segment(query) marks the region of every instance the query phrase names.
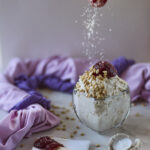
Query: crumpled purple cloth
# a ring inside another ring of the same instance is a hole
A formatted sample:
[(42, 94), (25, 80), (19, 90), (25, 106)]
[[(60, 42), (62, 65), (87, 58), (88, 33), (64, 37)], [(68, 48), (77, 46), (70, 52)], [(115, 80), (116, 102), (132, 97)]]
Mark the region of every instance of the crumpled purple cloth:
[(9, 82), (3, 74), (0, 74), (0, 109), (2, 109), (6, 111), (9, 111), (13, 109), (17, 109), (17, 110), (25, 108), (31, 104), (37, 103), (43, 106), (44, 108), (49, 109), (50, 107), (50, 101), (48, 100), (39, 93), (35, 91), (25, 92), (25, 91), (21, 89)]
[(31, 105), (32, 104), (39, 104), (45, 108), (46, 109), (50, 109), (50, 100), (47, 100), (43, 95), (36, 91), (32, 90), (28, 92), (30, 94), (23, 99), (17, 103), (12, 107), (9, 109), (9, 113), (11, 110), (18, 110), (23, 109)]
[[(89, 60), (79, 59), (78, 58), (74, 59), (69, 57), (57, 56), (54, 56), (44, 59), (31, 60), (31, 59), (22, 60), (18, 58), (14, 58), (9, 64), (4, 73), (0, 75), (0, 105), (0, 109), (7, 111), (14, 109), (19, 109), (17, 110), (24, 108), (28, 105), (35, 103), (41, 104), (44, 108), (49, 108), (50, 104), (48, 100), (41, 95), (39, 97), (39, 93), (34, 91), (34, 94), (28, 91), (26, 93), (25, 91), (20, 89), (13, 85), (14, 83), (15, 78), (21, 75), (22, 74), (26, 76), (31, 77), (32, 80), (34, 76), (42, 77), (43, 75), (46, 82), (45, 81), (45, 86), (49, 87), (53, 89), (60, 88), (58, 89), (64, 91), (66, 91), (64, 90), (70, 91), (72, 90), (72, 86), (76, 81), (79, 75), (86, 68)], [(45, 78), (48, 76), (54, 76), (57, 78), (50, 78), (54, 79), (52, 81), (48, 78)], [(69, 81), (71, 83), (69, 83), (65, 81)], [(52, 84), (53, 82), (53, 88), (52, 88)], [(35, 81), (33, 84), (33, 79), (32, 83), (33, 85)], [(81, 64), (83, 65), (78, 65)]]
[(44, 108), (49, 109), (50, 107), (50, 101), (46, 99), (43, 95), (36, 91), (37, 88), (48, 88), (54, 90), (58, 90), (62, 92), (72, 93), (73, 89), (75, 85), (73, 83), (66, 81), (62, 81), (59, 79), (55, 77), (51, 76), (44, 76), (40, 75), (38, 76), (34, 76), (28, 77), (24, 75), (21, 75), (16, 78), (15, 79), (15, 85), (21, 89), (29, 93), (29, 96), (24, 98), (23, 100), (19, 102), (10, 109), (9, 111), (14, 110), (12, 109), (19, 110), (25, 108), (30, 105), (33, 104), (37, 103), (42, 105)]
[(44, 59), (35, 59), (37, 60), (31, 59), (22, 60), (18, 58), (16, 58), (12, 59), (8, 65), (8, 66), (5, 71), (5, 73), (4, 73), (8, 81), (12, 83), (14, 82), (15, 77), (17, 77), (20, 75), (25, 75), (29, 77), (39, 75), (48, 76), (52, 75), (58, 78), (63, 81), (68, 80), (72, 83), (76, 83), (77, 79), (78, 81), (78, 76), (84, 72), (89, 66), (89, 60), (87, 59), (81, 58), (83, 59), (78, 58), (74, 58), (56, 55), (56, 56), (49, 57)]
[(130, 93), (131, 95), (132, 101), (134, 101), (140, 98), (148, 101), (149, 103), (150, 101), (150, 63), (138, 63), (136, 64), (135, 64), (129, 67), (121, 76), (128, 84), (130, 89)]
[(17, 111), (15, 110), (11, 111), (1, 122), (0, 120), (0, 150), (10, 150), (14, 149), (19, 142), (26, 136), (27, 137), (37, 132), (47, 130), (54, 127), (59, 124), (60, 121), (59, 118), (54, 115), (50, 112), (45, 109), (39, 105), (38, 104), (34, 104), (29, 106), (25, 109)]
[(118, 57), (118, 58), (113, 60), (111, 63), (113, 64), (117, 71), (119, 76), (130, 66), (136, 63), (135, 62), (135, 61), (131, 59), (127, 59), (123, 56), (122, 56)]
[(52, 76), (43, 76), (43, 75), (27, 77), (26, 75), (21, 75), (17, 77), (16, 76), (14, 83), (15, 85), (21, 89), (22, 89), (28, 92), (29, 91), (36, 90), (38, 88), (48, 88), (53, 90), (57, 90), (63, 92), (72, 93), (73, 89), (75, 85), (76, 84), (74, 84), (69, 81), (66, 81), (68, 80), (63, 81), (56, 77)]

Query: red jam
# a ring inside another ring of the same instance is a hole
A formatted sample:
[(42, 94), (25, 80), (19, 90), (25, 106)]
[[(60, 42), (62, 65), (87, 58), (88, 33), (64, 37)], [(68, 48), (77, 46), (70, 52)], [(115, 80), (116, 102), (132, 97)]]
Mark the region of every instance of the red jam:
[(107, 2), (107, 0), (91, 0), (91, 2), (92, 6), (97, 7), (103, 7)]
[(44, 148), (46, 150), (55, 150), (60, 147), (65, 147), (63, 145), (54, 140), (47, 136), (43, 136), (45, 137), (42, 137), (38, 139), (34, 142), (34, 147), (39, 148)]
[(98, 1), (96, 0), (92, 0), (93, 3), (96, 3)]
[(104, 72), (102, 71), (107, 71), (107, 78), (109, 78), (113, 77), (117, 75), (117, 71), (114, 67), (113, 65), (106, 61), (101, 61), (97, 62), (94, 66), (95, 69), (100, 71), (98, 72), (100, 73), (93, 73), (94, 76), (102, 75), (100, 76), (104, 77)]

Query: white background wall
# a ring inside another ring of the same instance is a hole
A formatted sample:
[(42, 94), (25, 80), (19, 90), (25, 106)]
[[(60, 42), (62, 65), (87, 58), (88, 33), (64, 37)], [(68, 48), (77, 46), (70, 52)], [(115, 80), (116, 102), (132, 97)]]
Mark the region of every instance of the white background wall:
[[(1, 46), (3, 57), (3, 63), (6, 64), (12, 57), (17, 56), (24, 58), (25, 57), (43, 57), (54, 54), (58, 53), (74, 56), (83, 56), (81, 43), (83, 39), (82, 33), (83, 27), (81, 24), (81, 18), (80, 16), (83, 12), (83, 7), (86, 7), (88, 4), (88, 0), (0, 0), (0, 36)], [(138, 61), (149, 61), (150, 59), (150, 0), (108, 0), (107, 5), (103, 8), (98, 11), (102, 11), (103, 15), (102, 26), (104, 26), (104, 29), (111, 27), (112, 33), (104, 32), (106, 39), (101, 46), (105, 49), (105, 58), (112, 59), (121, 55), (136, 59)], [(108, 5), (112, 9), (108, 11)], [(78, 20), (78, 23), (75, 23), (75, 20)]]

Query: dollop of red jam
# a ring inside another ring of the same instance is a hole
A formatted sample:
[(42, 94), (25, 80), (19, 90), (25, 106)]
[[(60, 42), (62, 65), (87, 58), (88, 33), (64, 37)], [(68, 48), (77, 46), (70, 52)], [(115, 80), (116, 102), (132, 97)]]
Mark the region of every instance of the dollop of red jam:
[(103, 7), (107, 2), (107, 0), (91, 0), (92, 6), (99, 7)]
[(64, 146), (53, 139), (51, 139), (51, 138), (47, 136), (44, 136), (38, 139), (34, 142), (34, 147), (39, 148), (41, 148), (47, 150), (55, 150), (60, 147), (64, 147)]
[(114, 67), (113, 65), (106, 61), (100, 61), (96, 63), (93, 67), (97, 70), (99, 70), (99, 72), (97, 73), (93, 73), (94, 76), (102, 75), (100, 76), (104, 77), (104, 71), (107, 71), (107, 78), (109, 78), (113, 77), (117, 75), (117, 71)]

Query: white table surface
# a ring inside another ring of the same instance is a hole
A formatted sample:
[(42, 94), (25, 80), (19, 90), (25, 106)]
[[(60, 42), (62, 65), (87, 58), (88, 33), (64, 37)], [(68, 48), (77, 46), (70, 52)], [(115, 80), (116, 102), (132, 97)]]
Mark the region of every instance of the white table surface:
[[(65, 138), (69, 138), (73, 131), (77, 131), (77, 132), (72, 139), (85, 140), (90, 140), (92, 144), (91, 145), (90, 150), (107, 150), (107, 146), (110, 136), (111, 136), (115, 133), (120, 131), (121, 130), (116, 130), (108, 133), (102, 134), (95, 132), (81, 124), (76, 117), (73, 110), (72, 106), (69, 105), (72, 101), (72, 95), (58, 92), (54, 92), (47, 90), (42, 90), (43, 95), (48, 97), (52, 101), (52, 105), (60, 106), (60, 108), (59, 109), (53, 108), (56, 114), (59, 114), (61, 119), (64, 123), (59, 125), (59, 126), (44, 132), (41, 132), (33, 135), (29, 138), (23, 139), (21, 143), (17, 146), (16, 150), (31, 150), (31, 149), (36, 138), (47, 135), (55, 137)], [(127, 119), (122, 127), (126, 130), (124, 132), (128, 134), (132, 137), (141, 139), (143, 145), (142, 150), (150, 150), (150, 105), (145, 106), (140, 104), (141, 105), (132, 106), (131, 111), (128, 118)], [(61, 113), (64, 109), (68, 109), (71, 111), (65, 114), (61, 114)], [(7, 114), (1, 111), (0, 111), (0, 118), (1, 118)], [(66, 131), (59, 130), (60, 127), (61, 129), (63, 125), (66, 125)], [(75, 120), (66, 120), (66, 117), (75, 118)], [(100, 144), (101, 146), (97, 149), (96, 144)], [(80, 129), (76, 129), (76, 125), (80, 127)], [(85, 134), (84, 136), (79, 135), (82, 133), (86, 133)]]

